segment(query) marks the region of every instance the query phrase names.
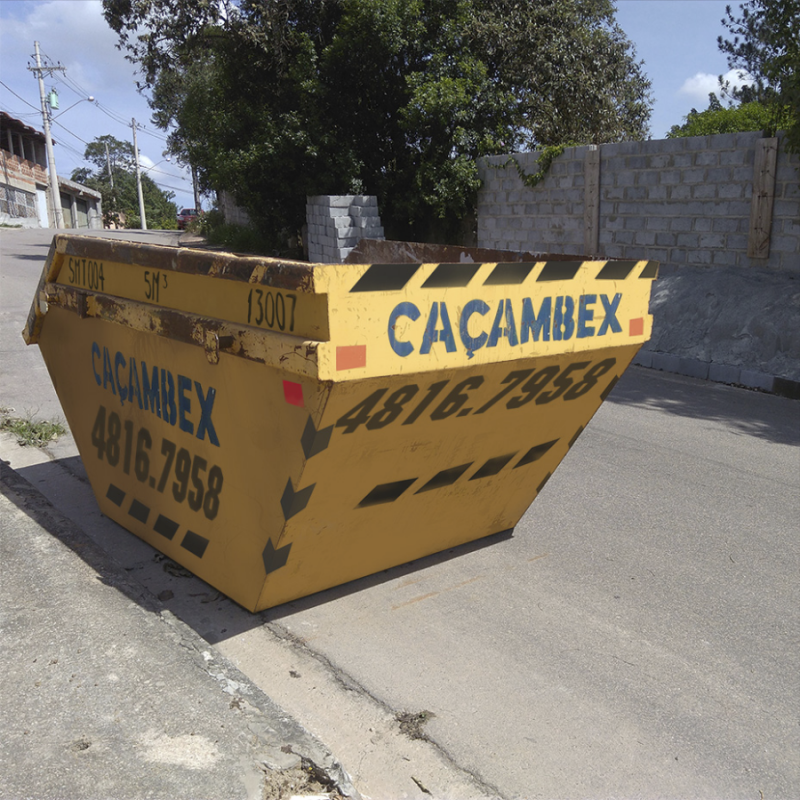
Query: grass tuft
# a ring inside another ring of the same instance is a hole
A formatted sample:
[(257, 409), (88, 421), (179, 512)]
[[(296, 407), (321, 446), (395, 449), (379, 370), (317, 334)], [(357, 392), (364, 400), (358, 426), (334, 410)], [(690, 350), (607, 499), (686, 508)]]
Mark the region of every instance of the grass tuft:
[(14, 409), (0, 407), (0, 431), (7, 431), (15, 436), (19, 445), (24, 446), (43, 447), (68, 432), (65, 425), (58, 421), (35, 421), (30, 414), (24, 418), (12, 416)]

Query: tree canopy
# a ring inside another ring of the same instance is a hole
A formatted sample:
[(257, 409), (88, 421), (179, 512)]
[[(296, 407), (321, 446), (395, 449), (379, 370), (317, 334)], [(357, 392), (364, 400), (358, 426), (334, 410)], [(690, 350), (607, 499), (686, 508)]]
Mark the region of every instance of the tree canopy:
[(238, 0), (104, 0), (105, 16), (131, 59), (142, 68), (142, 87), (150, 90), (155, 122), (169, 132), (172, 151), (196, 168), (203, 187), (229, 191), (261, 226), (282, 238), (302, 225), (306, 195), (356, 193), (378, 194), (384, 225), (392, 238), (452, 237), (473, 206), (479, 182), (475, 161), (480, 156), (567, 142), (601, 143), (646, 136), (650, 111), (649, 86), (631, 44), (615, 22), (612, 0)]
[[(90, 142), (85, 149), (84, 158), (95, 168), (87, 167), (79, 168), (73, 171), (71, 179), (100, 192), (102, 197), (104, 224), (118, 224), (124, 222), (125, 228), (139, 228), (141, 224), (135, 173), (135, 160), (133, 144), (121, 141), (110, 135), (103, 135)], [(146, 173), (141, 176), (143, 197), (148, 226), (152, 228), (175, 229), (177, 225), (177, 206), (171, 201), (175, 193), (162, 191)], [(113, 180), (113, 184), (108, 172), (109, 163)], [(108, 147), (108, 160), (106, 154)]]
[[(693, 108), (684, 120), (683, 125), (673, 125), (666, 138), (675, 138), (739, 132), (769, 130), (775, 123), (775, 112), (768, 105), (756, 100), (723, 106), (715, 93), (709, 93), (709, 108), (700, 112)], [(784, 115), (784, 121), (788, 123), (788, 115)]]
[(772, 136), (777, 128), (786, 127), (788, 147), (795, 152), (800, 152), (800, 0), (747, 0), (740, 4), (738, 12), (734, 12), (730, 6), (726, 6), (726, 15), (722, 22), (733, 37), (729, 39), (719, 36), (718, 43), (720, 50), (727, 55), (730, 67), (747, 73), (754, 81), (752, 86), (730, 92), (735, 99), (760, 102), (772, 112), (766, 132)]

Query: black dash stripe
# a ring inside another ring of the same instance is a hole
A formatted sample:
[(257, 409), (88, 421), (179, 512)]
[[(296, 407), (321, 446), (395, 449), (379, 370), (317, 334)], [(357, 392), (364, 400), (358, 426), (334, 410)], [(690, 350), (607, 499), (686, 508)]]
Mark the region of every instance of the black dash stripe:
[(358, 505), (358, 507), (365, 507), (378, 504), (392, 502), (398, 499), (417, 479), (415, 478), (395, 482), (377, 485)]
[(515, 469), (537, 461), (546, 453), (555, 445), (558, 439), (532, 447), (520, 460), (514, 467)]
[(537, 282), (570, 280), (574, 279), (580, 268), (583, 262), (577, 261), (555, 261), (546, 263), (537, 278)]
[(351, 289), (351, 293), (356, 292), (397, 291), (402, 290), (421, 266), (421, 264), (372, 264)]
[(634, 261), (608, 261), (597, 276), (597, 280), (624, 280), (629, 276), (638, 262)]
[(601, 398), (604, 402), (608, 396), (611, 392), (619, 380), (619, 376), (615, 376), (603, 392), (602, 391)]
[(127, 493), (113, 484), (110, 484), (106, 496), (107, 498), (116, 505), (121, 507), (122, 504)]
[(535, 266), (535, 262), (517, 262), (513, 263), (498, 263), (484, 282), (484, 285), (518, 285), (523, 283)]
[(469, 480), (475, 480), (495, 475), (499, 473), (511, 460), (517, 453), (512, 453), (489, 459)]
[(128, 514), (141, 523), (146, 523), (150, 512), (150, 508), (134, 498), (129, 509)]
[(179, 528), (179, 524), (161, 514), (160, 513), (154, 525), (155, 531), (169, 540), (172, 540)]
[(541, 482), (537, 488), (536, 493), (539, 494), (549, 480), (552, 475), (552, 472), (549, 472), (544, 478)]
[(452, 485), (463, 475), (474, 462), (468, 463), (441, 471), (430, 480), (420, 489), (416, 493), (416, 494)]
[(202, 558), (209, 543), (209, 540), (190, 530), (188, 530), (181, 543), (181, 546), (188, 551), (199, 558)]
[(580, 426), (570, 441), (568, 445), (569, 449), (573, 446), (584, 429), (584, 426)]
[(658, 270), (659, 266), (657, 261), (649, 261), (646, 265), (642, 271), (640, 275), (640, 279), (653, 279), (658, 277)]
[(479, 269), (482, 264), (466, 263), (442, 263), (437, 266), (434, 271), (422, 285), (425, 288), (447, 288), (466, 287)]

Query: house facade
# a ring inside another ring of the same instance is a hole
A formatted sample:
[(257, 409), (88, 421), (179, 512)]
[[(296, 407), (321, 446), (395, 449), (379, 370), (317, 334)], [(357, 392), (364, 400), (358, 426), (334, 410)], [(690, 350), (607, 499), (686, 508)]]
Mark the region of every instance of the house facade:
[[(55, 227), (55, 217), (49, 187), (46, 148), (44, 134), (0, 110), (0, 223), (30, 227)], [(59, 202), (66, 228), (102, 229), (101, 193), (59, 176)]]

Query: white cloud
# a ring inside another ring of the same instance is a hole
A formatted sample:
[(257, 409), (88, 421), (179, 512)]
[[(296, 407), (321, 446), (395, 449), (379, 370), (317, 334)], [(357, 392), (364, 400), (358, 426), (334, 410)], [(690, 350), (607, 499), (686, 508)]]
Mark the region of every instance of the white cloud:
[[(685, 80), (679, 90), (679, 94), (687, 96), (693, 101), (706, 102), (710, 93), (714, 91), (719, 97), (719, 76), (707, 73), (699, 72), (692, 77)], [(749, 76), (744, 75), (738, 70), (730, 70), (722, 76), (724, 80), (729, 82), (732, 87), (738, 87), (751, 84), (752, 80)]]

